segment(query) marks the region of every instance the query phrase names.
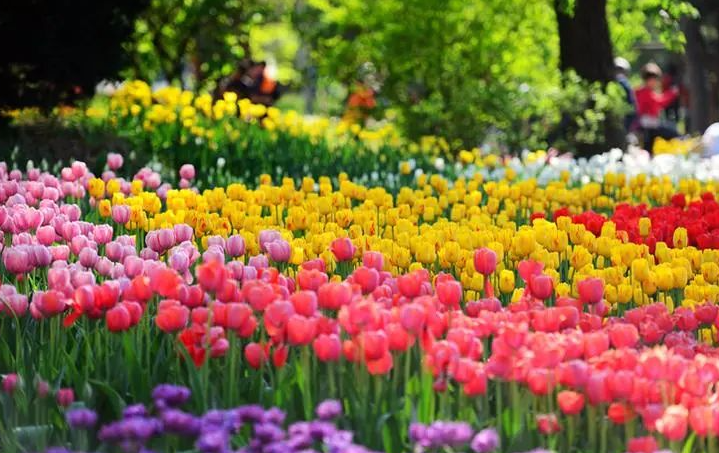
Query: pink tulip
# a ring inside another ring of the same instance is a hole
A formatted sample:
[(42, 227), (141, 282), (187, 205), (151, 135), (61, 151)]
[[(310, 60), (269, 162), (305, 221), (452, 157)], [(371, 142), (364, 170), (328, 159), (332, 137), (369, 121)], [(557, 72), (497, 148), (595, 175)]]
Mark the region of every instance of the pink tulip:
[(107, 225), (95, 225), (93, 232), (93, 238), (98, 244), (103, 245), (107, 244), (112, 240), (113, 234), (113, 230), (111, 226)]
[(585, 304), (595, 304), (599, 302), (603, 299), (604, 289), (604, 284), (602, 280), (598, 278), (587, 278), (578, 282), (577, 285), (580, 300)]
[(265, 245), (270, 259), (275, 262), (285, 262), (289, 261), (291, 254), (291, 250), (290, 246), (288, 242), (282, 239), (278, 239)]
[(185, 164), (183, 165), (182, 165), (179, 171), (180, 176), (185, 179), (190, 180), (194, 179), (195, 175), (195, 169), (193, 165), (189, 164)]
[(107, 164), (109, 169), (114, 171), (119, 169), (119, 168), (123, 166), (123, 156), (119, 154), (115, 153), (108, 153), (107, 158)]
[(384, 258), (381, 252), (372, 251), (368, 251), (363, 254), (362, 260), (365, 267), (372, 268), (380, 272), (383, 270), (384, 264)]
[(493, 250), (486, 247), (475, 250), (474, 259), (474, 266), (476, 271), (486, 277), (492, 274), (496, 270), (497, 264), (497, 255)]
[(245, 244), (244, 237), (240, 235), (231, 235), (225, 243), (225, 247), (227, 254), (231, 257), (237, 257), (241, 256), (245, 254)]
[(111, 214), (113, 221), (120, 224), (125, 224), (129, 221), (130, 217), (130, 210), (128, 206), (122, 205), (116, 205), (112, 207)]
[(27, 251), (14, 247), (9, 247), (3, 251), (3, 263), (6, 269), (10, 272), (17, 275), (26, 273), (31, 270), (30, 261)]
[(191, 226), (184, 224), (178, 224), (173, 227), (176, 243), (180, 243), (191, 240), (193, 236), (193, 230)]
[(332, 241), (330, 248), (331, 251), (335, 257), (335, 259), (339, 262), (349, 261), (353, 259), (356, 251), (356, 248), (350, 239), (345, 237), (346, 238), (338, 238)]
[(52, 245), (56, 238), (56, 233), (54, 227), (50, 226), (51, 225), (47, 225), (41, 227), (37, 229), (36, 236), (39, 243), (43, 245), (48, 246)]

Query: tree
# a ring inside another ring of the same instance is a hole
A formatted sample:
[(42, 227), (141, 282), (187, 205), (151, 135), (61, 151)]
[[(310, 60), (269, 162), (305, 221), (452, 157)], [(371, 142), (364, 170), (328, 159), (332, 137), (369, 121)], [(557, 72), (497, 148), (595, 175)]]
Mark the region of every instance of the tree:
[(566, 0), (554, 0), (557, 19), (560, 48), (560, 69), (564, 71), (573, 70), (586, 81), (607, 83), (614, 79), (613, 54), (607, 18), (606, 7), (607, 0), (575, 0), (573, 9), (568, 7)]
[(173, 83), (182, 83), (185, 67), (193, 67), (198, 89), (210, 87), (220, 78), (232, 72), (240, 59), (253, 57), (250, 39), (251, 31), (265, 24), (278, 20), (284, 16), (288, 7), (287, 0), (151, 0), (151, 4), (136, 21), (134, 35), (125, 45), (132, 56), (133, 60), (128, 76), (152, 81), (162, 77)]
[(556, 39), (551, 9), (546, 9), (546, 0), (490, 0), (479, 2), (467, 2), (459, 0), (383, 0), (331, 2), (327, 0), (308, 0), (306, 16), (318, 21), (311, 38), (316, 65), (321, 76), (334, 78), (349, 87), (359, 77), (358, 70), (370, 62), (376, 69), (376, 76), (381, 82), (380, 98), (399, 112), (399, 120), (405, 132), (412, 138), (433, 134), (456, 140), (456, 145), (473, 146), (480, 144), (491, 130), (500, 130), (509, 135), (518, 130), (514, 123), (532, 115), (530, 105), (548, 88), (558, 82)]
[(8, 0), (0, 4), (0, 68), (0, 107), (38, 106), (49, 107), (61, 102), (70, 101), (82, 95), (92, 95), (96, 84), (103, 79), (117, 77), (118, 73), (127, 63), (121, 43), (131, 34), (133, 20), (145, 5), (145, 0), (125, 0), (121, 2), (106, 2), (94, 0), (59, 1), (55, 0)]

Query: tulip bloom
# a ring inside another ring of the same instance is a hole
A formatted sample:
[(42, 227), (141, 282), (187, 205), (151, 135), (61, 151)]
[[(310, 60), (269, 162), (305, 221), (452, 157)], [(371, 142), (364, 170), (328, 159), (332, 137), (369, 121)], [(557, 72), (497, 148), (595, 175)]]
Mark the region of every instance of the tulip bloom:
[(349, 261), (353, 259), (356, 252), (356, 248), (352, 242), (349, 238), (344, 237), (335, 239), (331, 244), (330, 249), (333, 254), (335, 258), (338, 262), (342, 262)]
[(492, 274), (496, 270), (497, 264), (497, 255), (493, 250), (486, 247), (477, 249), (474, 254), (474, 266), (476, 271), (486, 277)]

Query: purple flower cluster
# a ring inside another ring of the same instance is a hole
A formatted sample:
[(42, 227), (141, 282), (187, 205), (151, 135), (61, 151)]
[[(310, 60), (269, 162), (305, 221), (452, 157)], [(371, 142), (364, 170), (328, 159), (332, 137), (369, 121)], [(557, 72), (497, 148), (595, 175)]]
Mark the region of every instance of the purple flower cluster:
[(80, 408), (71, 410), (66, 413), (66, 420), (69, 426), (75, 429), (91, 429), (96, 425), (98, 417), (96, 413), (90, 409)]
[[(121, 419), (100, 427), (98, 438), (102, 443), (118, 445), (124, 449), (149, 453), (144, 447), (151, 441), (161, 446), (163, 435), (182, 436), (193, 441), (197, 450), (202, 453), (228, 453), (232, 451), (231, 438), (246, 426), (251, 435), (245, 446), (235, 451), (239, 453), (277, 453), (323, 451), (330, 453), (373, 453), (364, 447), (354, 444), (352, 432), (338, 429), (332, 421), (342, 415), (342, 404), (337, 400), (326, 400), (316, 407), (317, 420), (296, 422), (285, 427), (286, 413), (276, 407), (265, 409), (258, 405), (247, 405), (227, 410), (210, 410), (199, 416), (183, 411), (179, 407), (190, 399), (191, 391), (185, 387), (163, 384), (156, 387), (152, 393), (154, 404), (152, 412), (142, 403), (126, 407)], [(97, 422), (97, 414), (90, 409), (71, 409), (66, 415), (68, 425), (75, 429), (91, 429)], [(54, 453), (65, 453), (70, 451), (60, 448)]]
[(482, 430), (475, 434), (473, 430), (469, 424), (464, 422), (454, 422), (438, 421), (428, 425), (417, 423), (411, 424), (409, 428), (409, 435), (411, 442), (414, 442), (416, 451), (422, 451), (425, 449), (439, 449), (465, 447), (469, 444), (472, 451), (476, 453), (490, 453), (498, 450), (500, 443), (500, 439), (496, 430), (492, 428)]
[(429, 425), (425, 425), (420, 423), (412, 423), (409, 428), (409, 436), (411, 441), (421, 447), (430, 448), (434, 449), (448, 447), (448, 448), (466, 446), (472, 438), (474, 431), (468, 423), (464, 422), (456, 422), (438, 421)]

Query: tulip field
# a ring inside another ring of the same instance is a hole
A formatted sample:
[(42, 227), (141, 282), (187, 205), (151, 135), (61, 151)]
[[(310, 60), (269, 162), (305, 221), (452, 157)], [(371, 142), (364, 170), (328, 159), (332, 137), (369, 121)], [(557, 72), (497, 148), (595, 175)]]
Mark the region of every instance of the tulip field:
[(71, 120), (118, 130), (147, 160), (147, 166), (129, 169), (127, 156), (110, 152), (93, 168), (80, 160), (42, 168), (17, 159), (0, 165), (0, 227), (3, 231), (0, 299), (1, 451), (6, 452), (363, 452), (719, 452), (719, 159), (613, 150), (586, 161), (539, 151), (505, 158), (482, 149), (455, 150), (436, 137), (417, 144), (402, 141), (388, 129), (369, 131), (309, 120), (228, 98), (217, 101), (176, 92), (151, 93), (137, 83), (113, 96), (105, 113), (75, 112)]

